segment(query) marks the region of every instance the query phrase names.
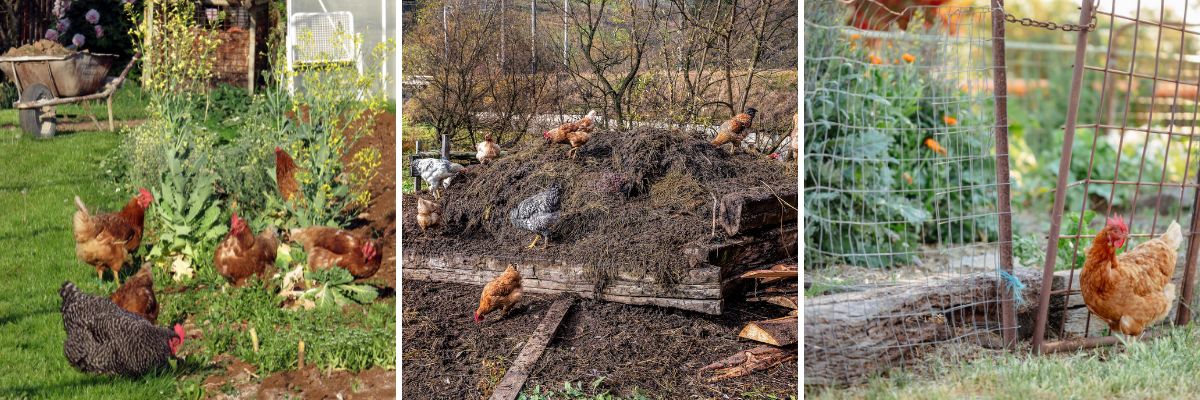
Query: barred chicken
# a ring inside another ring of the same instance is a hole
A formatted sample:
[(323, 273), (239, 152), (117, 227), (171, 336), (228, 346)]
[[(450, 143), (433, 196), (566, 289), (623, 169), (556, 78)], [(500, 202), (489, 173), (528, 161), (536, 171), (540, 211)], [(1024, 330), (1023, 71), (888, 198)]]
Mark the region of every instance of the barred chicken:
[(110, 296), (110, 300), (124, 310), (142, 317), (156, 325), (159, 312), (159, 307), (154, 293), (152, 267), (148, 263), (143, 265), (139, 271)]
[(73, 217), (73, 233), (76, 244), (76, 255), (82, 261), (95, 267), (99, 279), (103, 280), (104, 270), (112, 271), (115, 283), (120, 284), (119, 272), (131, 252), (135, 251), (140, 245), (143, 231), (145, 211), (153, 201), (153, 196), (148, 190), (141, 188), (138, 195), (133, 198), (118, 213), (101, 214), (93, 215), (79, 197), (75, 196), (77, 210)]
[(543, 247), (544, 249), (549, 241), (550, 230), (560, 217), (561, 187), (558, 183), (553, 183), (549, 188), (522, 201), (513, 209), (509, 213), (509, 219), (514, 227), (535, 233), (535, 237), (527, 248), (534, 248), (540, 238), (544, 238)]
[(478, 307), (474, 315), (475, 323), (481, 323), (487, 314), (498, 309), (501, 311), (501, 318), (507, 315), (510, 310), (519, 302), (522, 296), (521, 277), (515, 266), (510, 264), (503, 273), (488, 283), (483, 289)]
[(382, 254), (377, 251), (377, 244), (373, 241), (354, 233), (330, 227), (320, 226), (294, 229), (290, 231), (291, 239), (298, 242), (303, 246), (308, 258), (308, 265), (313, 268), (319, 268), (340, 267), (347, 270), (356, 278), (365, 278), (374, 275), (380, 267), (382, 262)]
[(1115, 251), (1124, 246), (1128, 235), (1128, 228), (1121, 217), (1109, 218), (1105, 227), (1098, 233), (1088, 251), (1080, 279), (1080, 286), (1084, 301), (1090, 311), (1107, 323), (1112, 331), (1131, 336), (1141, 335), (1145, 328), (1166, 318), (1176, 297), (1174, 285), (1170, 283), (1176, 267), (1178, 249), (1183, 240), (1179, 224), (1173, 221), (1165, 233), (1159, 237), (1147, 241), (1119, 255)]
[(127, 312), (108, 299), (83, 293), (72, 282), (64, 282), (59, 292), (62, 302), (60, 309), (66, 334), (64, 345), (64, 354), (70, 364), (80, 372), (138, 377), (167, 365), (169, 360), (176, 356), (185, 339), (184, 331), (181, 325), (175, 324), (173, 330), (156, 326), (140, 316)]
[(476, 145), (476, 151), (477, 149), (476, 157), (480, 162), (482, 164), (487, 164), (497, 157), (498, 157), (500, 149), (498, 145), (495, 142), (491, 133), (487, 133), (484, 137), (484, 141), (480, 142)]
[(720, 147), (728, 143), (732, 143), (735, 151), (741, 147), (742, 142), (748, 134), (754, 118), (757, 112), (756, 108), (748, 108), (745, 113), (736, 115), (731, 119), (722, 124), (718, 129), (717, 134), (712, 142), (712, 145)]
[(454, 177), (465, 168), (462, 165), (445, 160), (433, 158), (426, 158), (413, 160), (413, 165), (416, 169), (423, 180), (430, 186), (429, 190), (434, 195), (435, 199), (440, 198), (440, 191), (448, 187), (453, 177)]
[(278, 246), (277, 236), (274, 228), (268, 228), (256, 236), (251, 232), (247, 224), (234, 213), (231, 217), (230, 228), (226, 238), (220, 243), (215, 252), (214, 263), (219, 274), (232, 284), (240, 287), (246, 279), (255, 275), (262, 277), (268, 268), (274, 265)]
[(595, 110), (591, 110), (581, 119), (574, 122), (565, 123), (551, 130), (544, 132), (543, 136), (547, 144), (570, 144), (571, 148), (568, 152), (570, 158), (575, 158), (579, 148), (588, 142), (594, 125)]
[(442, 209), (438, 203), (422, 198), (418, 198), (417, 211), (417, 218), (418, 226), (422, 229), (422, 234), (426, 233), (427, 229), (440, 225)]

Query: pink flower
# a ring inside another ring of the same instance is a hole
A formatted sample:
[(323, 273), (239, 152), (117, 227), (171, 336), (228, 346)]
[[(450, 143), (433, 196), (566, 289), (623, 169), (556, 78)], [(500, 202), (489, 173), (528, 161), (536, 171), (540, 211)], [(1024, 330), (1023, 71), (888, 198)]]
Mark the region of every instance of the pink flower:
[(104, 30), (102, 26), (100, 25), (95, 25), (94, 27), (95, 37), (100, 38), (104, 36)]
[(69, 20), (65, 18), (57, 20), (57, 30), (60, 32), (65, 32), (69, 29), (71, 24)]
[(81, 34), (75, 34), (72, 38), (72, 42), (76, 48), (82, 47), (85, 42), (85, 37)]
[(100, 16), (99, 12), (94, 9), (89, 9), (85, 14), (85, 18), (89, 23), (96, 24), (99, 22)]
[(53, 29), (47, 29), (47, 30), (44, 35), (45, 39), (52, 41), (56, 41), (58, 40), (59, 32)]

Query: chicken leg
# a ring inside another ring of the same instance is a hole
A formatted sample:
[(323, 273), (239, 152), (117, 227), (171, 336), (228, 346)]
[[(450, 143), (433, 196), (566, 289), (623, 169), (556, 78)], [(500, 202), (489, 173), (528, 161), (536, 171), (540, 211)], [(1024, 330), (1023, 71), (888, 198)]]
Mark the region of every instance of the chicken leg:
[(535, 234), (535, 236), (532, 242), (526, 247), (530, 249), (531, 249), (535, 247), (540, 237), (540, 234)]

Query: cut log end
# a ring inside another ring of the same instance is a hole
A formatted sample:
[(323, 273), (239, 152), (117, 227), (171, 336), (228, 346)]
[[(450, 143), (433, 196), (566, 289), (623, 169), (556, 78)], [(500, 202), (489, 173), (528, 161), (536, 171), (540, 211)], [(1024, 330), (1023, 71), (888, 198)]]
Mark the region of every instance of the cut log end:
[(739, 334), (739, 337), (757, 341), (775, 346), (785, 346), (797, 343), (798, 325), (798, 318), (793, 316), (753, 322), (746, 325)]

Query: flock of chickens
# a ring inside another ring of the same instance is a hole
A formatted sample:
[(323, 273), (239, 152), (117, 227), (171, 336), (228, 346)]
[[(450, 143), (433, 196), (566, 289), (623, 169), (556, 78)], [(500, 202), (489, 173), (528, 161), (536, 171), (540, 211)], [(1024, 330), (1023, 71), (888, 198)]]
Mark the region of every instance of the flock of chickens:
[[(154, 200), (153, 195), (144, 188), (118, 212), (96, 215), (76, 196), (76, 211), (73, 217), (73, 229), (77, 258), (95, 268), (101, 281), (106, 270), (111, 272), (118, 289), (107, 298), (84, 293), (70, 281), (64, 283), (59, 292), (62, 299), (61, 311), (67, 338), (64, 344), (64, 353), (72, 366), (86, 373), (117, 374), (132, 377), (140, 376), (165, 365), (175, 357), (185, 338), (184, 328), (177, 322), (171, 330), (157, 325), (159, 307), (155, 295), (150, 264), (146, 264), (131, 278), (121, 285), (119, 272), (141, 244), (145, 213)], [(288, 239), (302, 245), (308, 257), (308, 268), (314, 268), (343, 267), (357, 279), (374, 275), (381, 265), (382, 257), (374, 240), (355, 233), (325, 226), (313, 226), (289, 230)], [(233, 212), (228, 233), (216, 249), (213, 259), (217, 272), (232, 285), (241, 286), (253, 275), (264, 279), (268, 270), (273, 268), (279, 243), (275, 227), (269, 227), (255, 236), (244, 220)], [(286, 152), (276, 147), (276, 178), (281, 197), (287, 201), (296, 201), (299, 187), (294, 176), (299, 169)]]
[[(507, 213), (509, 221), (514, 227), (535, 234), (527, 248), (533, 249), (541, 239), (543, 249), (549, 244), (552, 226), (559, 220), (564, 187), (556, 181), (541, 191), (521, 201)], [(440, 192), (449, 187), (450, 181), (467, 167), (446, 160), (431, 158), (413, 160), (413, 166), (429, 187), (433, 200), (418, 196), (416, 220), (424, 236), (429, 230), (441, 224), (442, 206), (436, 201), (441, 199)], [(478, 324), (491, 311), (501, 310), (503, 318), (521, 298), (521, 277), (515, 266), (509, 265), (503, 273), (485, 286), (474, 318)], [(544, 144), (569, 144), (570, 148), (567, 153), (568, 158), (575, 159), (580, 149), (590, 140), (594, 126), (595, 110), (591, 110), (579, 120), (566, 123), (543, 133)], [(751, 128), (757, 109), (749, 108), (743, 113), (738, 114), (720, 126), (711, 144), (718, 147), (731, 143), (735, 151), (740, 149)], [(481, 165), (489, 165), (501, 152), (490, 133), (476, 146), (476, 157)], [(778, 154), (772, 154), (771, 159), (778, 159)], [(793, 136), (793, 147), (798, 146)]]

